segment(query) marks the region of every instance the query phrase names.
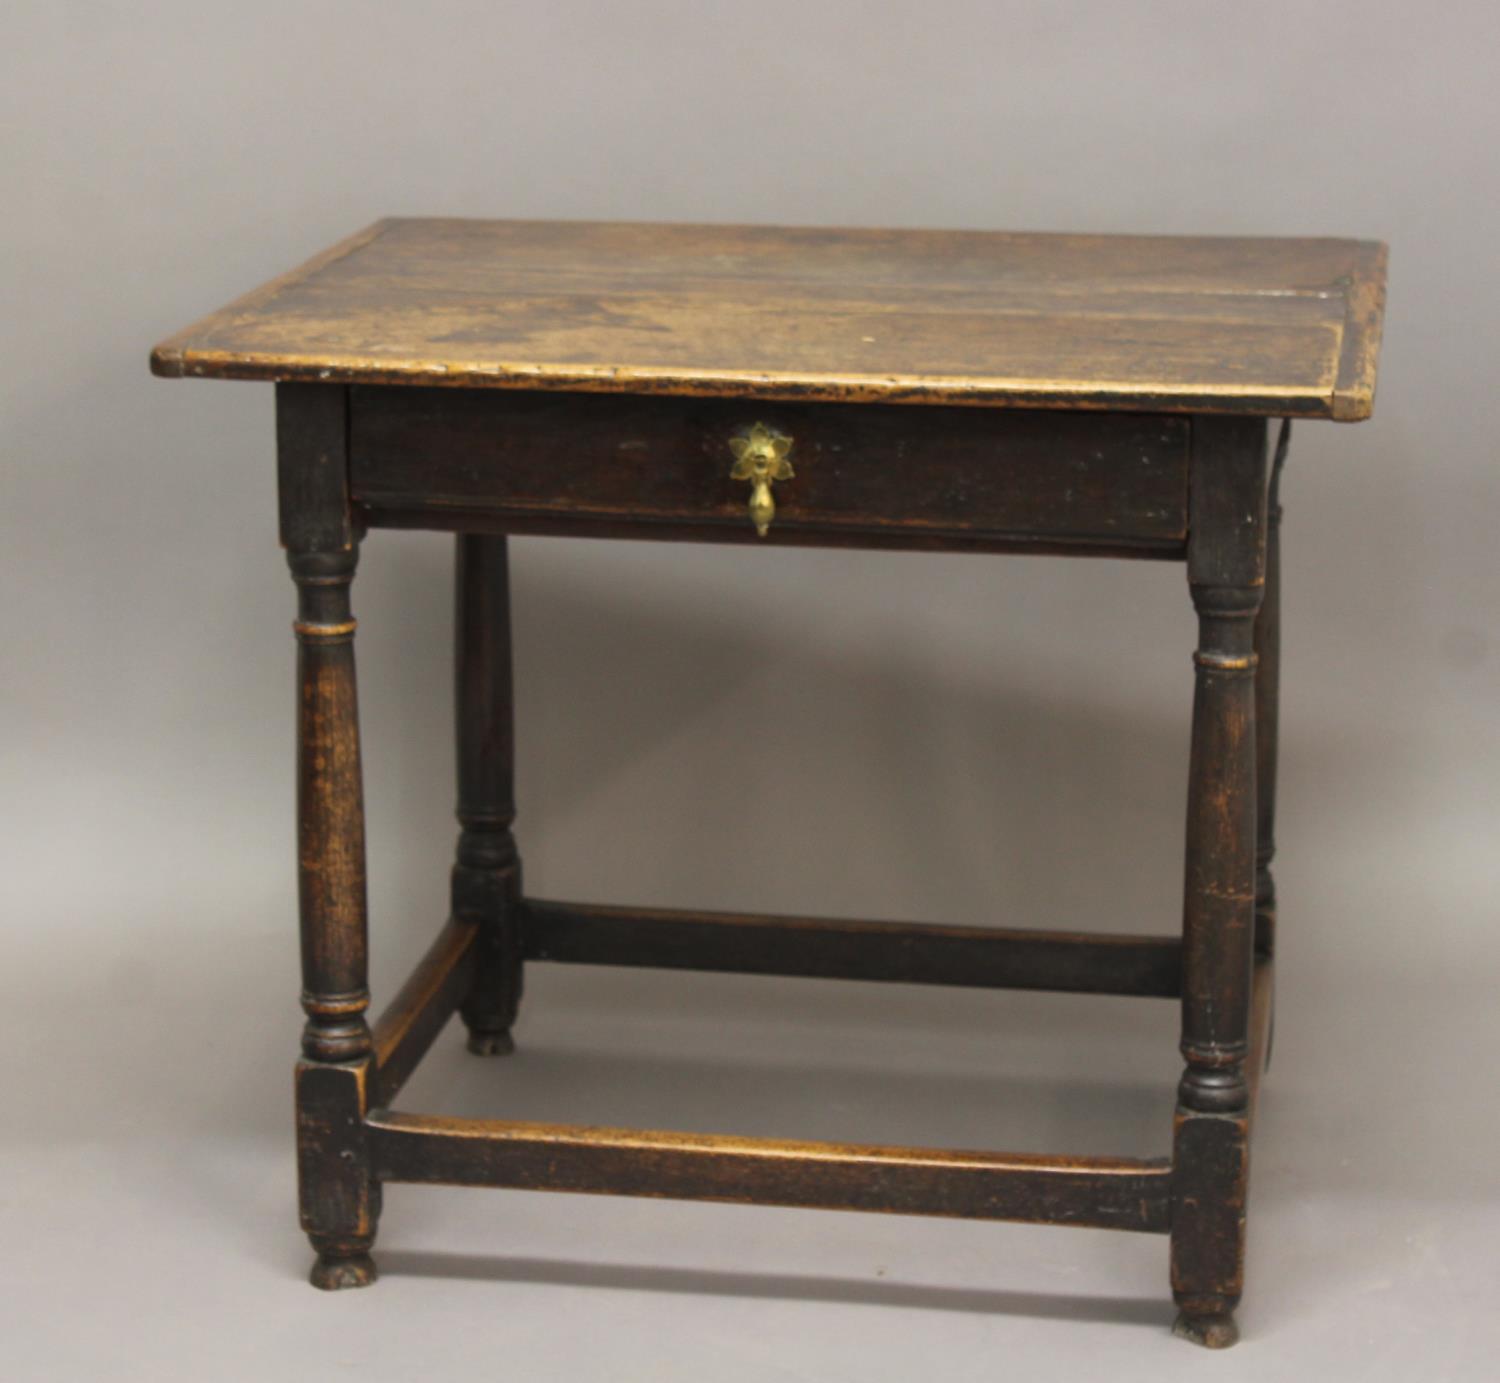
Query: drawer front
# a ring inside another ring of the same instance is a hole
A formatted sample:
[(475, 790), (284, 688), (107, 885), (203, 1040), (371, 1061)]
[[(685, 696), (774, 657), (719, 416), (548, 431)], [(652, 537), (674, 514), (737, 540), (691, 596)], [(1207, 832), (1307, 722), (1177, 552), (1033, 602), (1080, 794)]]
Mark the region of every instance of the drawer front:
[(350, 421), (351, 494), (373, 524), (465, 528), (482, 519), (507, 530), (757, 541), (750, 511), (754, 465), (736, 459), (764, 430), (791, 442), (781, 478), (770, 478), (767, 541), (922, 546), (1075, 546), (1179, 552), (1185, 536), (1189, 424), (1186, 419), (1143, 415), (910, 406), (836, 405), (405, 387), (352, 389)]

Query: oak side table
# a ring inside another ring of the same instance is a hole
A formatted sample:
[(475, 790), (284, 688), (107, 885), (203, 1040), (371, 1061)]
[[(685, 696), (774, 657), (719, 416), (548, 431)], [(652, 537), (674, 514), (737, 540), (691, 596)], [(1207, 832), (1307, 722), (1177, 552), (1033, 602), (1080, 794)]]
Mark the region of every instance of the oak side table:
[[(1272, 877), (1279, 631), (1278, 480), (1290, 418), (1364, 419), (1372, 407), (1384, 291), (1385, 247), (1351, 240), (1076, 236), (400, 219), (382, 221), (156, 347), (158, 375), (276, 381), (281, 536), (298, 590), (298, 818), (304, 1029), (296, 1086), (301, 1222), (318, 1254), (311, 1281), (323, 1289), (368, 1285), (383, 1186), (427, 1182), (724, 1200), (1104, 1227), (1168, 1235), (1178, 1332), (1209, 1347), (1232, 1344), (1242, 1281), (1249, 1134), (1270, 1020), (1275, 907)], [(1181, 934), (1122, 936), (784, 918), (537, 900), (524, 892), (515, 840), (507, 534), (1148, 558), (1184, 562), (1198, 620)], [(424, 1116), (396, 1106), (403, 1083), (456, 1010), (478, 1055), (510, 1052), (525, 964), (540, 961), (1178, 998), (1183, 1061), (1169, 1158), (1076, 1157), (885, 1147)], [(457, 852), (448, 922), (373, 1028), (367, 1023), (366, 869), (350, 592), (361, 538), (381, 527), (452, 531), (456, 537)], [(1271, 460), (1268, 418), (1284, 420)]]

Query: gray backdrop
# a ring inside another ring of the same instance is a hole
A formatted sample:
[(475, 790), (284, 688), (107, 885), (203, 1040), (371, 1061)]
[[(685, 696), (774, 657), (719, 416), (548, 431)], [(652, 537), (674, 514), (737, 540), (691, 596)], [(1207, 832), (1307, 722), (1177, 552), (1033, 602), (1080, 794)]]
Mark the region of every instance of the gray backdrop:
[[(1076, 1376), (1177, 1377), (1210, 1362), (1170, 1338), (1162, 1240), (1032, 1228), (400, 1187), (387, 1197), (380, 1287), (331, 1299), (310, 1291), (292, 1206), (289, 1075), (298, 1030), (291, 803), (292, 589), (275, 542), (270, 388), (152, 381), (146, 354), (156, 339), (382, 214), (427, 214), (1356, 236), (1390, 241), (1392, 286), (1376, 419), (1297, 428), (1287, 480), (1279, 1028), (1258, 1136), (1244, 1346), (1213, 1366), (1223, 1376), (1485, 1377), (1480, 1329), (1500, 1287), (1494, 1117), (1496, 524), (1496, 12), (1492, 4), (898, 3), (71, 3), (9, 3), (0, 20), (3, 731), (3, 1097), (0, 1320), (14, 1377), (285, 1378), (479, 1371), (484, 1376), (854, 1380)], [(522, 843), (531, 890), (553, 896), (900, 918), (1155, 930), (1177, 924), (1193, 618), (1179, 567), (520, 540), (513, 545)], [(472, 1063), (449, 1032), (405, 1101), (425, 1110), (1020, 1149), (1164, 1152), (1177, 1062), (1172, 1005), (614, 972), (534, 970), (513, 1063)], [(451, 840), (449, 540), (377, 534), (355, 590), (366, 739), (377, 1004), (440, 921)]]

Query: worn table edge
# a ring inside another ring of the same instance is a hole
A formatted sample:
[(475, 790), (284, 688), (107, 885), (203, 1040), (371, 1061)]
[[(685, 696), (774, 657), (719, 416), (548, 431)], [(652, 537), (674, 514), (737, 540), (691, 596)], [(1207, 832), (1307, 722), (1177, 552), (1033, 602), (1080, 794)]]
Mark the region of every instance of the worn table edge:
[(1335, 388), (1331, 397), (1331, 415), (1335, 421), (1361, 421), (1370, 417), (1373, 410), (1379, 356), (1383, 331), (1389, 249), (1383, 241), (1356, 241), (1360, 271), (1350, 286)]
[[(197, 373), (190, 363), (203, 353), (193, 351), (188, 344), (225, 316), (245, 312), (263, 305), (284, 291), (320, 270), (366, 246), (387, 230), (399, 218), (382, 218), (314, 255), (299, 265), (262, 284), (216, 310), (204, 315), (156, 345), (151, 352), (150, 361), (152, 373), (160, 377), (175, 378)], [(215, 377), (234, 378), (239, 376), (222, 375)]]
[(914, 381), (892, 381), (883, 376), (695, 371), (691, 376), (669, 367), (618, 368), (524, 362), (475, 364), (461, 369), (436, 369), (424, 362), (341, 355), (252, 354), (217, 351), (172, 351), (166, 344), (152, 353), (152, 371), (159, 376), (359, 386), (416, 386), (818, 402), (968, 406), (1204, 414), (1226, 413), (1354, 420), (1368, 414), (1368, 400), (1350, 400), (1357, 410), (1343, 415), (1335, 411), (1340, 396), (1317, 390), (1274, 391), (1263, 386), (1220, 386), (1216, 400), (1204, 401), (1200, 390), (1190, 387), (1179, 390), (1125, 381), (1018, 381), (993, 378), (928, 376)]
[[(1279, 416), (1361, 421), (1372, 415), (1383, 323), (1388, 247), (1384, 242), (1343, 237), (1303, 237), (1350, 245), (1356, 256), (1357, 272), (1350, 277), (1336, 378), (1332, 390), (1282, 389), (1256, 385), (1218, 385), (1213, 399), (1205, 401), (1200, 388), (1125, 381), (1008, 379), (986, 376), (836, 374), (723, 371), (643, 366), (596, 366), (547, 361), (470, 362), (454, 367), (418, 360), (333, 353), (310, 355), (282, 352), (249, 353), (195, 348), (190, 343), (226, 317), (255, 309), (329, 265), (365, 247), (394, 225), (417, 220), (481, 221), (485, 218), (418, 218), (386, 216), (180, 330), (152, 348), (151, 373), (164, 378), (203, 378), (274, 382), (320, 382), (343, 385), (401, 385), (755, 399), (787, 401), (911, 404)], [(1168, 239), (1172, 236), (1131, 236), (1135, 239)]]

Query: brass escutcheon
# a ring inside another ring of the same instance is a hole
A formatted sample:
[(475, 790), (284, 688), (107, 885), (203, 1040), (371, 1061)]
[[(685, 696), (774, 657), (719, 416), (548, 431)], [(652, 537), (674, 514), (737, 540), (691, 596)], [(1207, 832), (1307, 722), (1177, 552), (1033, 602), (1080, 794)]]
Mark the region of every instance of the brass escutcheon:
[(751, 481), (752, 489), (748, 507), (750, 517), (759, 536), (764, 537), (774, 516), (775, 508), (771, 490), (771, 483), (793, 478), (794, 472), (789, 460), (793, 439), (757, 421), (748, 431), (732, 437), (728, 443), (736, 460), (730, 474), (732, 479)]

